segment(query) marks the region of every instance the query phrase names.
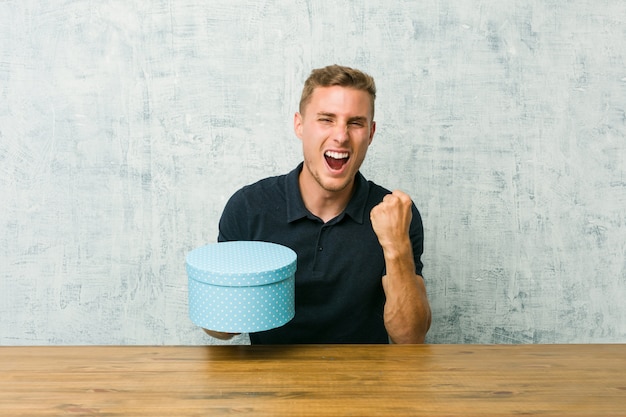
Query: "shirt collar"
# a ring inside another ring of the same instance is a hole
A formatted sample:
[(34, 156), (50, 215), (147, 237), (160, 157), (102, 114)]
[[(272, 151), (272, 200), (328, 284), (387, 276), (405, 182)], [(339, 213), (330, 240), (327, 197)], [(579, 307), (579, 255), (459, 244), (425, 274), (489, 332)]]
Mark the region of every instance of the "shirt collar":
[[(303, 163), (300, 163), (296, 168), (287, 174), (286, 181), (287, 222), (293, 222), (302, 218), (309, 217), (314, 217), (305, 207), (300, 191), (299, 184), (299, 176), (303, 168)], [(350, 216), (353, 220), (360, 224), (364, 223), (365, 208), (369, 191), (369, 183), (360, 172), (357, 172), (355, 179), (355, 190), (344, 212), (339, 215), (337, 219), (339, 221), (346, 215)]]

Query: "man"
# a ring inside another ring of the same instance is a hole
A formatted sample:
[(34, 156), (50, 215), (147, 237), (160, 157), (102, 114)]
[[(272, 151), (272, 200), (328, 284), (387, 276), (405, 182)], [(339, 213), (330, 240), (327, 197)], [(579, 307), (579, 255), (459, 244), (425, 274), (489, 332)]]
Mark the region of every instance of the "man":
[[(423, 229), (420, 215), (409, 196), (399, 190), (391, 192), (365, 179), (359, 171), (375, 132), (374, 105), (376, 90), (373, 78), (357, 69), (333, 65), (313, 71), (305, 83), (298, 112), (294, 115), (294, 129), (303, 146), (303, 162), (289, 174), (265, 179), (241, 189), (232, 196), (226, 206), (219, 225), (218, 241), (253, 240), (273, 242), (289, 247), (298, 254), (295, 280), (296, 316), (288, 323), (276, 329), (250, 334), (251, 344), (315, 343), (423, 343), (431, 321), (430, 309), (422, 276)], [(212, 336), (227, 340), (233, 335), (206, 330)]]

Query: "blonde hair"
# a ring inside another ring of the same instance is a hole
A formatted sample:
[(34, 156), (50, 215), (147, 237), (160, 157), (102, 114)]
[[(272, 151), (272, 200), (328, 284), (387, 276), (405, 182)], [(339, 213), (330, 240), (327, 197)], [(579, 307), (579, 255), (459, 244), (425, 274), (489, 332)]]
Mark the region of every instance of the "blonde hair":
[(310, 100), (315, 88), (322, 87), (338, 86), (351, 88), (367, 92), (371, 98), (371, 113), (373, 119), (374, 113), (374, 104), (376, 96), (376, 87), (373, 77), (359, 70), (344, 66), (336, 65), (331, 65), (325, 67), (313, 70), (305, 82), (303, 89), (299, 106), (300, 113), (303, 113), (304, 109)]

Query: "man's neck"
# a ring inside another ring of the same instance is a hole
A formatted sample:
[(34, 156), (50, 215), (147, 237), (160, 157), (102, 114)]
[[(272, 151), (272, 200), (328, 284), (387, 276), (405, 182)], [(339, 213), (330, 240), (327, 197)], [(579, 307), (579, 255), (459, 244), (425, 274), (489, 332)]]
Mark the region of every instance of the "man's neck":
[(319, 218), (325, 223), (336, 217), (344, 211), (348, 204), (353, 193), (355, 185), (354, 180), (342, 190), (338, 191), (330, 191), (323, 189), (313, 178), (304, 178), (301, 173), (299, 180), (300, 191), (305, 206), (311, 213)]

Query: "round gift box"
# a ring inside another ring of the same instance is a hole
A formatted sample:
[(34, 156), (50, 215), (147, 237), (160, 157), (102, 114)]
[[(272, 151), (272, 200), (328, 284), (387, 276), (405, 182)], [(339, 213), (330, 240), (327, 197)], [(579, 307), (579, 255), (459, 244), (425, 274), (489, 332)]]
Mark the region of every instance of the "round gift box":
[(281, 326), (291, 320), (295, 314), (294, 291), (296, 264), (296, 253), (288, 247), (272, 243), (256, 241), (233, 241), (210, 244), (200, 247), (189, 252), (186, 257), (186, 268), (188, 277), (189, 307), (190, 318), (193, 323), (206, 329), (224, 332), (243, 333), (263, 331)]

